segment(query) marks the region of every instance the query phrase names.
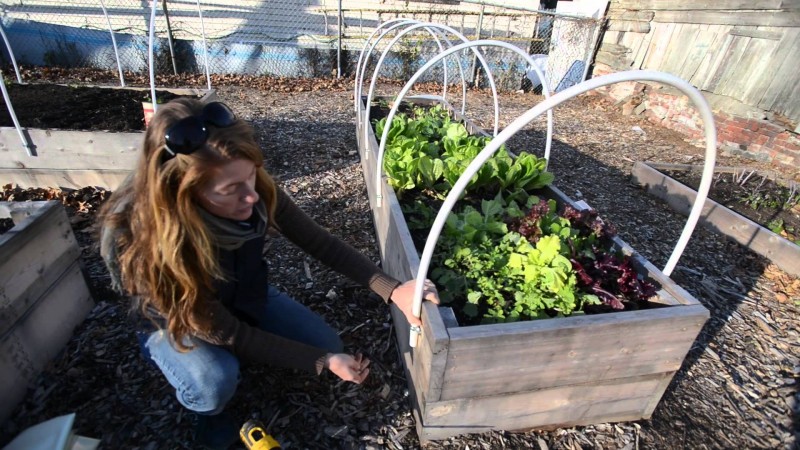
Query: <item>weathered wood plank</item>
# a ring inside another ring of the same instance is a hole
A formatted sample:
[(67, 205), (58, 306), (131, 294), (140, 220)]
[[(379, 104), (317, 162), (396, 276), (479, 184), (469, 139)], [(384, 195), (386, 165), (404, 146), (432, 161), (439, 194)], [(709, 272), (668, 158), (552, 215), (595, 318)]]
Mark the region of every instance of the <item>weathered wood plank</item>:
[[(800, 247), (765, 228), (719, 204), (707, 198), (698, 223), (710, 229), (721, 233), (771, 260), (789, 274), (800, 277)], [(666, 201), (671, 207), (682, 214), (687, 215), (696, 198), (696, 191), (672, 179), (645, 163), (637, 162), (632, 170), (632, 180), (644, 188), (651, 194)]]
[(654, 17), (654, 11), (628, 10), (610, 9), (608, 15), (608, 19), (626, 20), (643, 21), (650, 22)]
[[(480, 432), (492, 429), (523, 430), (533, 427), (540, 428), (565, 427), (595, 423), (602, 417), (602, 421), (625, 420), (640, 418), (649, 405), (652, 397), (666, 374), (656, 374), (644, 377), (599, 381), (590, 385), (572, 385), (499, 396), (479, 397), (442, 401), (429, 405), (423, 418), (425, 431), (432, 434), (447, 431), (451, 436), (454, 428), (462, 432)], [(517, 376), (527, 376), (528, 373), (520, 372)]]
[(598, 51), (595, 57), (595, 61), (599, 63), (605, 64), (616, 70), (629, 70), (633, 60), (631, 57), (627, 56), (610, 54), (601, 50), (602, 51)]
[(795, 73), (794, 79), (787, 84), (791, 88), (791, 92), (785, 97), (780, 98), (775, 107), (774, 111), (782, 114), (794, 120), (797, 125), (794, 131), (796, 133), (800, 133), (800, 106), (800, 74)]
[(730, 26), (718, 25), (706, 25), (708, 28), (708, 32), (714, 36), (706, 54), (702, 59), (699, 66), (690, 81), (700, 89), (706, 90), (710, 90), (708, 85), (713, 75), (718, 69), (724, 55), (730, 45), (732, 37), (728, 33)]
[(651, 26), (651, 32), (644, 35), (638, 34), (627, 33), (627, 36), (637, 36), (634, 38), (638, 43), (638, 44), (632, 65), (632, 69), (644, 69), (643, 65), (646, 57), (648, 55), (651, 43), (655, 33), (652, 32), (652, 24)]
[(618, 0), (611, 3), (613, 9), (652, 10), (735, 10), (739, 9), (756, 10), (772, 10), (797, 6), (798, 0), (719, 0), (700, 2), (694, 2), (683, 0)]
[(27, 131), (36, 148), (36, 156), (28, 156), (22, 147), (16, 129), (12, 127), (0, 127), (0, 168), (9, 169), (97, 169), (132, 170), (136, 161), (144, 137), (144, 133), (119, 133), (61, 130), (28, 129)]
[(755, 86), (752, 87), (752, 94), (747, 98), (750, 100), (755, 99), (763, 89), (763, 93), (757, 103), (749, 103), (766, 110), (772, 110), (775, 104), (778, 100), (787, 84), (787, 80), (792, 79), (793, 75), (797, 73), (798, 49), (800, 46), (800, 28), (786, 29), (784, 35), (776, 49), (771, 62), (773, 66), (773, 76), (757, 80)]
[[(797, 70), (797, 63), (793, 69), (792, 67), (783, 64), (778, 71), (774, 73), (775, 80), (783, 80), (783, 85), (773, 103), (772, 111), (786, 116), (795, 120), (796, 123), (800, 123), (800, 95), (798, 88), (800, 81), (800, 71)], [(800, 39), (795, 39), (795, 45), (788, 57), (792, 59), (796, 64), (800, 55)]]
[[(36, 262), (38, 271), (34, 273), (28, 272), (17, 278), (12, 278), (9, 283), (3, 275), (1, 282), (6, 282), (5, 287), (0, 295), (0, 336), (10, 330), (19, 319), (24, 316), (50, 286), (64, 274), (80, 256), (80, 250), (76, 244), (63, 248), (62, 242), (54, 241), (52, 251), (47, 254), (45, 259)], [(4, 265), (0, 269), (11, 271), (11, 267)], [(52, 237), (45, 235), (53, 233), (42, 233), (41, 238)], [(15, 262), (19, 262), (19, 258), (14, 258)], [(54, 236), (58, 240), (62, 236)]]
[(412, 354), (414, 368), (416, 375), (414, 379), (421, 382), (416, 388), (420, 390), (426, 404), (440, 399), (449, 344), (449, 336), (441, 316), (435, 311), (438, 307), (432, 303), (426, 301), (423, 305), (423, 333), (417, 347), (413, 349)]
[(93, 306), (93, 302), (81, 270), (80, 261), (75, 261), (28, 312), (13, 328), (0, 337), (0, 396), (4, 399), (0, 404), (0, 422), (7, 419), (15, 406), (24, 396), (28, 385), (42, 369), (63, 347), (68, 341), (76, 326), (80, 324)]
[[(558, 386), (600, 382), (617, 378), (626, 378), (673, 371), (679, 368), (694, 339), (708, 317), (707, 311), (700, 305), (645, 310), (510, 324), (461, 327), (450, 330), (450, 343), (442, 400), (499, 395)], [(506, 361), (514, 361), (513, 370), (497, 371), (497, 367)], [(637, 336), (632, 342), (630, 336)]]
[(646, 21), (625, 20), (615, 19), (611, 19), (608, 23), (608, 30), (611, 31), (634, 32), (639, 33), (649, 33), (651, 29), (650, 22)]
[(654, 29), (650, 32), (653, 36), (648, 51), (643, 64), (643, 68), (656, 70), (661, 66), (661, 62), (666, 52), (669, 47), (672, 35), (677, 25), (673, 23), (662, 24), (653, 24)]
[(785, 27), (795, 27), (800, 26), (800, 12), (791, 10), (765, 12), (745, 11), (720, 12), (716, 11), (656, 11), (653, 21), (664, 23), (681, 23), (733, 25), (743, 25)]
[(5, 183), (12, 183), (24, 188), (37, 187), (56, 187), (78, 189), (88, 186), (94, 186), (114, 190), (120, 185), (131, 172), (126, 170), (68, 170), (46, 169), (0, 169), (0, 179)]
[(662, 61), (660, 70), (677, 75), (684, 68), (684, 63), (688, 57), (691, 49), (696, 45), (696, 41), (700, 25), (688, 24), (679, 24), (673, 34), (671, 43)]
[(730, 77), (725, 84), (715, 91), (716, 94), (725, 95), (744, 102), (751, 87), (755, 81), (763, 77), (772, 78), (772, 69), (769, 64), (773, 61), (771, 57), (777, 47), (778, 41), (758, 38), (745, 38), (750, 39), (738, 63), (733, 65)]
[(751, 38), (736, 36), (729, 36), (729, 44), (723, 47), (716, 65), (716, 71), (712, 73), (710, 80), (707, 84), (708, 91), (717, 92), (723, 89), (725, 84), (733, 75), (733, 73), (736, 69), (736, 65), (741, 58), (747, 45)]
[(12, 302), (23, 296), (30, 285), (35, 283), (42, 274), (65, 253), (71, 253), (70, 249), (77, 249), (78, 245), (73, 234), (64, 207), (56, 201), (40, 202), (41, 209), (33, 213), (0, 237), (0, 308), (13, 308)]
[(697, 33), (692, 43), (688, 48), (687, 56), (681, 67), (679, 67), (675, 73), (684, 80), (692, 80), (695, 76), (703, 61), (707, 59), (709, 51), (717, 37), (717, 32), (709, 30), (709, 25), (697, 25)]
[(785, 32), (785, 28), (773, 28), (765, 29), (764, 27), (750, 26), (734, 26), (729, 33), (733, 35), (744, 36), (754, 38), (774, 40), (781, 40)]

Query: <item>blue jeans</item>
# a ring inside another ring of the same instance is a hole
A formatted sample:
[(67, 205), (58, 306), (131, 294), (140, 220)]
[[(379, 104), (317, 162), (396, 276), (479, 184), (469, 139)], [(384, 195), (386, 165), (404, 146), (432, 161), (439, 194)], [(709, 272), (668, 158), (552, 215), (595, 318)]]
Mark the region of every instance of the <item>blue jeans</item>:
[[(188, 336), (185, 341), (194, 345), (190, 351), (183, 353), (173, 348), (163, 329), (145, 336), (142, 345), (145, 356), (149, 356), (176, 390), (177, 399), (186, 408), (197, 413), (211, 415), (220, 413), (233, 396), (240, 378), (240, 366), (237, 357), (228, 350)], [(257, 322), (260, 328), (277, 335), (324, 349), (334, 353), (341, 353), (344, 345), (336, 332), (321, 317), (270, 285), (267, 300), (245, 312)]]

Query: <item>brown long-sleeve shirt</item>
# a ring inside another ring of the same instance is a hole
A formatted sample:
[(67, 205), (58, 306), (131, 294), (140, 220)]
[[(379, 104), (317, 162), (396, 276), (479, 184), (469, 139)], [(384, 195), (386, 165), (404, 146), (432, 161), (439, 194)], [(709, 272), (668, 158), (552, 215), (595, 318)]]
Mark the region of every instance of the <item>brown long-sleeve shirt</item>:
[[(265, 236), (246, 242), (239, 250), (219, 250), (220, 264), (228, 279), (217, 283), (217, 298), (210, 304), (211, 327), (208, 333), (195, 333), (196, 337), (215, 345), (226, 347), (243, 361), (300, 369), (320, 373), (323, 366), (326, 350), (281, 337), (249, 324), (237, 313), (235, 305), (243, 301), (266, 301), (267, 268), (262, 256)], [(284, 191), (278, 189), (275, 217), (276, 224), (282, 234), (303, 250), (323, 263), (356, 282), (369, 288), (388, 302), (392, 292), (400, 283), (385, 273), (366, 257), (349, 245), (335, 237), (303, 212)], [(115, 264), (107, 263), (114, 277)], [(114, 240), (103, 239), (104, 246)], [(108, 255), (108, 251), (102, 251), (104, 258)]]

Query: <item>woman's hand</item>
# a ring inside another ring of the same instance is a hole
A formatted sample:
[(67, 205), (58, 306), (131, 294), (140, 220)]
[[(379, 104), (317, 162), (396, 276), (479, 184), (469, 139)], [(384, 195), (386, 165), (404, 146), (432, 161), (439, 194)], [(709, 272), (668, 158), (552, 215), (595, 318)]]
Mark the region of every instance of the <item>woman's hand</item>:
[(325, 366), (336, 375), (343, 380), (347, 381), (351, 381), (357, 384), (362, 383), (369, 373), (369, 368), (370, 360), (364, 357), (360, 354), (353, 356), (346, 354), (336, 354), (330, 353), (327, 357)]
[[(414, 292), (417, 280), (413, 279), (402, 284), (395, 288), (391, 295), (391, 301), (396, 304), (403, 313), (410, 324), (421, 326), (421, 320), (412, 314)], [(436, 304), (439, 304), (439, 300), (438, 293), (435, 286), (431, 281), (426, 279), (423, 291), (423, 299), (431, 301)]]

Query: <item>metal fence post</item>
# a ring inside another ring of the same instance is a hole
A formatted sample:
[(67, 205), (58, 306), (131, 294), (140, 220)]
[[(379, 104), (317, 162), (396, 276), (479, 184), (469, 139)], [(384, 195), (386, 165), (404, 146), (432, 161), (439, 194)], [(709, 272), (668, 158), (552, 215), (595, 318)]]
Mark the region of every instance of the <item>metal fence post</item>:
[[(481, 38), (482, 28), (485, 9), (485, 5), (482, 3), (478, 21), (475, 39), (480, 40)], [(471, 83), (472, 81), (473, 86), (477, 86), (478, 82), (477, 75), (478, 70), (477, 61), (477, 56), (473, 56), (472, 62), (472, 66), (471, 70), (472, 78)]]
[(338, 28), (337, 51), (337, 78), (342, 78), (342, 53), (343, 21), (342, 0), (338, 0)]
[(166, 22), (168, 34), (168, 42), (174, 75), (178, 74), (175, 54), (173, 46), (173, 38), (171, 26), (168, 11), (167, 4), (167, 0), (162, 0), (162, 5)]

